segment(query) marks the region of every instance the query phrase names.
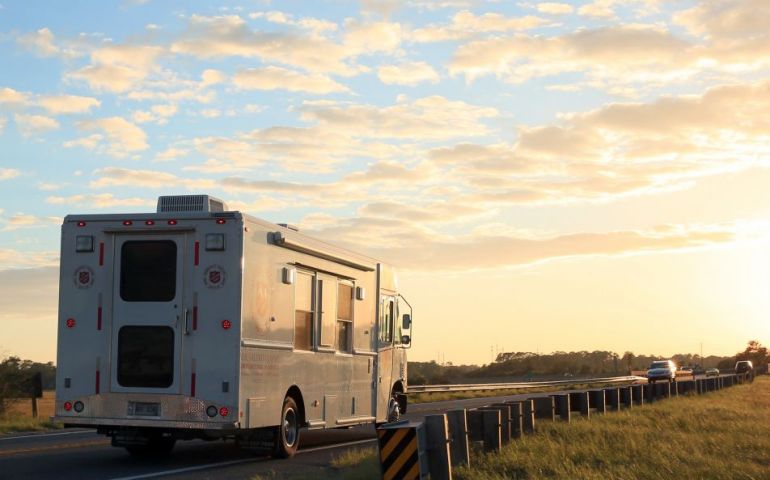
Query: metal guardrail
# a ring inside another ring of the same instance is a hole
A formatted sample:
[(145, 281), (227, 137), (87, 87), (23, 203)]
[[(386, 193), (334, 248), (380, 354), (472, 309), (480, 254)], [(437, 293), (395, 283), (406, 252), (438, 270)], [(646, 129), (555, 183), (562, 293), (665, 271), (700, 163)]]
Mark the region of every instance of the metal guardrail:
[(477, 384), (455, 384), (433, 385), (409, 385), (407, 391), (411, 393), (463, 392), (464, 391), (487, 391), (517, 389), (526, 389), (539, 388), (553, 386), (578, 385), (590, 383), (614, 384), (627, 383), (633, 383), (646, 381), (646, 378), (638, 376), (624, 376), (622, 377), (589, 378), (535, 382), (501, 383)]

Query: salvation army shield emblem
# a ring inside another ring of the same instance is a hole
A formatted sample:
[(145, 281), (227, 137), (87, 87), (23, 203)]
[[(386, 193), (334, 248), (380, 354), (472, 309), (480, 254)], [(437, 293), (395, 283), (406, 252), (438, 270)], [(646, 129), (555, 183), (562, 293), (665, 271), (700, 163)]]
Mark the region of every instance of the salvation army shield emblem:
[(224, 269), (219, 265), (210, 265), (204, 272), (204, 282), (208, 288), (219, 288), (223, 286), (226, 280), (226, 275)]
[(88, 266), (82, 266), (77, 268), (73, 276), (73, 281), (76, 287), (80, 289), (88, 288), (92, 286), (94, 282), (94, 273)]

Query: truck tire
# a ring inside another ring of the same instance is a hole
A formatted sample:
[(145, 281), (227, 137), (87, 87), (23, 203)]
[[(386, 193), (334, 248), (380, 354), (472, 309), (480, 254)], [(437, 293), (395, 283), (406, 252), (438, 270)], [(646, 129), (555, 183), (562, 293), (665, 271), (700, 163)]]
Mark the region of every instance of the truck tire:
[(298, 447), (300, 434), (300, 424), (299, 411), (295, 401), (292, 397), (288, 396), (284, 399), (281, 415), (281, 423), (276, 429), (276, 436), (274, 446), (273, 456), (277, 458), (291, 458), (296, 452)]

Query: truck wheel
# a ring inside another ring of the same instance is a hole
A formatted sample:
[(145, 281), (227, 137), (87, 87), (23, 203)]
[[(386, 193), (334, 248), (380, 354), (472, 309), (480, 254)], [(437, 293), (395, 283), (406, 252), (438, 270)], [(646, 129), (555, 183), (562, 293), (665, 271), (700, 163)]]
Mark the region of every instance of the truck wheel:
[(300, 419), (297, 405), (295, 401), (291, 396), (284, 399), (281, 417), (281, 423), (276, 430), (276, 439), (275, 439), (273, 456), (279, 458), (290, 458), (296, 453), (298, 446), (300, 434)]
[(391, 397), (388, 406), (388, 412), (387, 423), (396, 422), (400, 419), (400, 408), (395, 392)]

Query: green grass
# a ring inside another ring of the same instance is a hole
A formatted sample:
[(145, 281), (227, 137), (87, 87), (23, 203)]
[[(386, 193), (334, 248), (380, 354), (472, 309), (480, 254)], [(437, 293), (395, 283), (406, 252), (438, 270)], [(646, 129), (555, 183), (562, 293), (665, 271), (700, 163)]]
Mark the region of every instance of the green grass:
[(61, 423), (52, 422), (47, 418), (42, 418), (34, 419), (30, 417), (20, 416), (16, 416), (14, 417), (4, 417), (0, 418), (0, 434), (5, 434), (22, 432), (39, 431), (62, 428)]
[(770, 377), (761, 377), (753, 384), (731, 388), (701, 396), (678, 398), (586, 420), (574, 420), (571, 424), (544, 422), (536, 424), (538, 433), (524, 438), (504, 448), (502, 454), (482, 454), (471, 459), (471, 468), (455, 469), (455, 479), (526, 479), (553, 478), (576, 479), (663, 479), (676, 478), (709, 479), (770, 479)]
[[(499, 454), (485, 454), (476, 449), (471, 454), (471, 468), (453, 469), (454, 478), (458, 480), (550, 479), (631, 479), (770, 479), (770, 377), (762, 376), (750, 385), (738, 386), (700, 396), (680, 397), (605, 415), (593, 415), (589, 421), (575, 416), (570, 424), (542, 421), (536, 424), (537, 434), (513, 441)], [(370, 461), (377, 461), (376, 451), (371, 454)]]

